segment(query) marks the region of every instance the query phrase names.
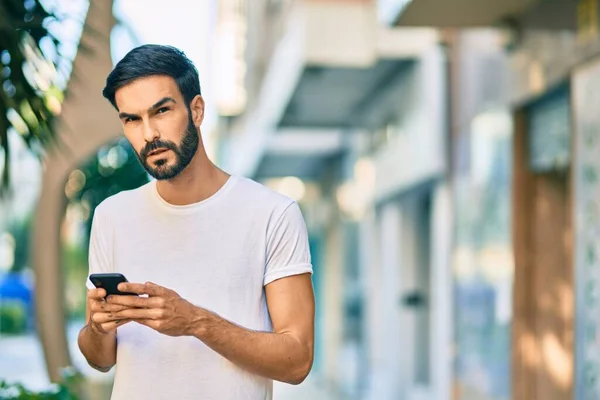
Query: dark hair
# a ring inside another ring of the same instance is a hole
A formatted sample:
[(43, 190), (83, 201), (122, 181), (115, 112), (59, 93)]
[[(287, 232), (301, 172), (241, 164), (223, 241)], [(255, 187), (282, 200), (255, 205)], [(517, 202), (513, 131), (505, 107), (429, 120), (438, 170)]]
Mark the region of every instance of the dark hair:
[(170, 46), (147, 44), (133, 49), (121, 60), (117, 64), (106, 79), (106, 85), (103, 91), (103, 95), (116, 108), (115, 94), (118, 89), (140, 78), (156, 75), (164, 75), (172, 77), (175, 81), (188, 106), (195, 96), (201, 94), (198, 72), (192, 61), (188, 59), (182, 51), (174, 47)]

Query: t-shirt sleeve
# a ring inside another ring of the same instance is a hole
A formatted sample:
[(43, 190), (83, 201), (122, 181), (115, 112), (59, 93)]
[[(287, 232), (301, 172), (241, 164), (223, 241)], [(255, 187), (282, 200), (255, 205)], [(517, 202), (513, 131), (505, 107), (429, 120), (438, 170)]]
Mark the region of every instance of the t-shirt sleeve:
[(88, 263), (89, 267), (88, 278), (86, 284), (87, 288), (91, 289), (96, 288), (89, 279), (89, 275), (96, 273), (106, 273), (111, 272), (110, 256), (109, 255), (107, 241), (108, 233), (106, 220), (99, 208), (97, 208), (93, 217), (90, 236), (89, 251)]
[(279, 218), (268, 236), (267, 243), (266, 265), (263, 283), (265, 286), (274, 281), (285, 277), (307, 273), (312, 273), (312, 268), (307, 229), (300, 208), (296, 202), (292, 202), (285, 210)]

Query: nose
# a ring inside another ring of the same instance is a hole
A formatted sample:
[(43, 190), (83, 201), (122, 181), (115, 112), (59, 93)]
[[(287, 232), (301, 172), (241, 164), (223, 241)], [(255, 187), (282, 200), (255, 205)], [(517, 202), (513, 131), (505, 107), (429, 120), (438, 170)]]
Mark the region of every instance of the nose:
[(146, 120), (143, 125), (144, 133), (143, 131), (144, 136), (144, 140), (148, 143), (150, 143), (154, 141), (160, 137), (160, 134), (153, 124), (148, 120)]

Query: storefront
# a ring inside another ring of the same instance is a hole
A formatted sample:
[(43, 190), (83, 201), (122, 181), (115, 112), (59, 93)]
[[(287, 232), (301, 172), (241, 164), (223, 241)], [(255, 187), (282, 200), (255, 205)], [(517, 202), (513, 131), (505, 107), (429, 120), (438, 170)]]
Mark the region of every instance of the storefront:
[[(598, 260), (598, 227), (595, 217), (600, 211), (596, 204), (600, 194), (598, 182), (600, 151), (596, 146), (596, 132), (600, 132), (600, 121), (597, 116), (600, 68), (584, 60), (600, 52), (597, 41), (581, 41), (574, 32), (527, 32), (514, 49), (503, 51), (509, 63), (487, 64), (489, 70), (506, 71), (511, 78), (505, 84), (507, 91), (496, 96), (484, 96), (479, 90), (490, 92), (490, 79), (472, 79), (468, 77), (486, 75), (476, 59), (482, 33), (463, 34), (451, 66), (461, 83), (452, 87), (454, 128), (453, 150), (454, 248), (453, 252), (455, 357), (454, 374), (455, 399), (599, 399), (600, 351), (597, 332), (600, 267)], [(483, 110), (475, 108), (481, 104), (492, 104)]]
[(515, 277), (513, 294), (512, 365), (512, 398), (517, 399), (541, 398), (546, 399), (572, 399), (573, 383), (574, 286), (573, 259), (573, 209), (571, 139), (572, 141), (570, 89), (567, 82), (557, 85), (515, 112), (515, 136), (513, 148), (513, 247), (515, 258)]

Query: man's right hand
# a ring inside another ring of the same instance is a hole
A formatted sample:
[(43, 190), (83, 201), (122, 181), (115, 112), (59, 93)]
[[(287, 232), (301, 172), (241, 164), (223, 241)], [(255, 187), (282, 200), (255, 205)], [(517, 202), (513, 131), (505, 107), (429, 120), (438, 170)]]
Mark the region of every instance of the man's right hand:
[(113, 313), (128, 308), (123, 306), (109, 303), (105, 301), (106, 293), (105, 289), (99, 288), (94, 289), (88, 289), (87, 296), (87, 300), (91, 311), (88, 323), (88, 325), (92, 332), (97, 334), (104, 335), (114, 333), (118, 327), (130, 322), (130, 320), (121, 320), (113, 318)]
[(106, 292), (104, 289), (88, 289), (86, 311), (87, 323), (80, 333), (78, 339), (78, 344), (81, 351), (90, 365), (94, 368), (102, 372), (108, 372), (116, 362), (116, 329), (129, 321), (125, 320), (120, 321), (113, 318), (112, 316), (117, 310), (121, 310), (122, 306), (107, 303), (104, 299)]

